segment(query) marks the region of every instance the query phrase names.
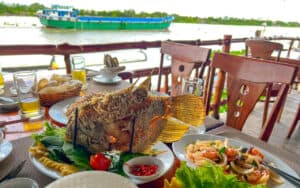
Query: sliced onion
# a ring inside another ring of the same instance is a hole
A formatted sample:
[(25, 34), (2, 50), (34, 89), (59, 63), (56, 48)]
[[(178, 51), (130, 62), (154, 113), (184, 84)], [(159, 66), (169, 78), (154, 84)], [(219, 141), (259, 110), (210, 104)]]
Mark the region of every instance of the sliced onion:
[(281, 177), (281, 176), (277, 174), (277, 173), (270, 169), (267, 170), (269, 170), (270, 178), (271, 180), (278, 184), (283, 184), (284, 182), (284, 181)]
[(269, 174), (265, 174), (267, 173), (263, 174), (263, 175), (257, 182), (257, 184), (261, 184), (266, 185), (269, 179)]
[(220, 154), (222, 159), (222, 163), (221, 163), (217, 165), (226, 166), (228, 161), (227, 160), (227, 156), (223, 153)]
[(231, 160), (230, 165), (234, 171), (240, 174), (248, 174), (254, 171), (254, 168), (253, 167), (249, 169), (246, 169), (242, 168), (234, 163), (234, 161), (232, 161)]
[(224, 147), (228, 147), (228, 138), (225, 138), (224, 141)]

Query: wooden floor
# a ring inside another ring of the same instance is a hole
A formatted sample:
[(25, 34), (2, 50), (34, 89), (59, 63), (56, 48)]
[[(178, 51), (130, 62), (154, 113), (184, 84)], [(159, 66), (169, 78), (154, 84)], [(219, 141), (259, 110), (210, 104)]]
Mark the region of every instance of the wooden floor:
[[(276, 124), (274, 128), (271, 136), (268, 142), (269, 143), (277, 147), (284, 148), (299, 155), (300, 155), (300, 120), (291, 138), (290, 139), (286, 139), (287, 134), (290, 126), (296, 114), (297, 107), (300, 102), (300, 89), (296, 90), (293, 90), (289, 95), (283, 110), (283, 113), (280, 122)], [(250, 116), (247, 120), (246, 124), (243, 130), (243, 132), (254, 137), (258, 137), (259, 133), (261, 129), (261, 123), (263, 108), (263, 102), (259, 102)], [(223, 114), (221, 118), (224, 118)]]

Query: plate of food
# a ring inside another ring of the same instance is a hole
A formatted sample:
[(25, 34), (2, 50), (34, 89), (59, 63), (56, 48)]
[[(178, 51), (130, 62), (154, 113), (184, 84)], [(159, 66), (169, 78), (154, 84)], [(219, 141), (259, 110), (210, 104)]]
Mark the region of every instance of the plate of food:
[(13, 147), (12, 143), (7, 140), (4, 140), (4, 133), (0, 127), (0, 162), (1, 162), (9, 156), (13, 149)]
[(83, 187), (88, 188), (110, 188), (114, 187), (131, 188), (136, 188), (138, 187), (129, 180), (128, 179), (114, 173), (107, 172), (101, 171), (85, 171), (61, 178), (46, 186), (46, 188), (66, 188), (64, 187), (81, 188)]
[(117, 151), (116, 150), (110, 151), (100, 152), (93, 154), (88, 151), (84, 148), (80, 146), (75, 147), (70, 143), (64, 140), (66, 132), (66, 128), (55, 127), (47, 122), (45, 122), (45, 131), (42, 133), (33, 135), (35, 142), (29, 149), (29, 157), (34, 166), (42, 173), (54, 179), (59, 179), (67, 175), (74, 174), (84, 171), (88, 171), (103, 170), (126, 176), (123, 170), (123, 165), (132, 158), (143, 156), (152, 156), (161, 161), (163, 165), (160, 168), (159, 174), (157, 176), (145, 179), (128, 177), (133, 183), (138, 184), (146, 183), (155, 180), (163, 175), (173, 166), (174, 158), (172, 151), (162, 142), (157, 142), (148, 150), (142, 153), (132, 153)]
[(56, 122), (57, 122), (61, 124), (66, 125), (68, 120), (68, 119), (65, 113), (66, 113), (67, 109), (69, 106), (71, 104), (76, 101), (79, 97), (72, 97), (59, 102), (53, 105), (49, 108), (49, 114), (50, 118)]
[(172, 147), (175, 154), (179, 160), (186, 162), (187, 166), (197, 169), (198, 168), (205, 168), (209, 165), (220, 167), (225, 175), (228, 174), (233, 174), (237, 179), (239, 181), (253, 185), (260, 185), (270, 187), (295, 187), (295, 186), (269, 169), (263, 164), (266, 163), (271, 164), (292, 175), (298, 177), (297, 173), (284, 162), (272, 154), (262, 149), (256, 147), (244, 142), (220, 136), (206, 134), (198, 135), (189, 135), (185, 136), (179, 141), (173, 143)]

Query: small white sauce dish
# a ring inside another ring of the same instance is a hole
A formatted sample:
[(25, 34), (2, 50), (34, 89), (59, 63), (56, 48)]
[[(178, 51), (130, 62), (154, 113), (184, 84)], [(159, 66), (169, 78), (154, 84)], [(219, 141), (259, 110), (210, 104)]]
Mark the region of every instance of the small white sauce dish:
[[(163, 168), (163, 164), (161, 160), (155, 157), (149, 156), (144, 156), (140, 157), (136, 157), (126, 162), (123, 166), (123, 170), (125, 174), (131, 178), (141, 180), (145, 180), (154, 179), (161, 173)], [(135, 165), (153, 165), (153, 164), (158, 166), (158, 167), (155, 173), (151, 175), (143, 176), (137, 176), (131, 173), (131, 171), (130, 167), (132, 167)]]

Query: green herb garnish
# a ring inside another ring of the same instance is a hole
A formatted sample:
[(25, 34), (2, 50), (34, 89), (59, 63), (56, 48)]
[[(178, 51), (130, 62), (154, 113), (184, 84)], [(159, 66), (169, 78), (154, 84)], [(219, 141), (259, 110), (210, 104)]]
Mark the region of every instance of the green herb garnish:
[(224, 174), (222, 168), (218, 166), (209, 163), (205, 163), (202, 167), (193, 168), (189, 167), (184, 162), (180, 165), (182, 166), (176, 170), (176, 179), (181, 182), (184, 188), (266, 188), (266, 186), (262, 185), (252, 185), (246, 182), (243, 182), (237, 179), (237, 177), (231, 174)]
[(224, 154), (226, 150), (226, 147), (224, 145), (223, 147), (219, 149), (219, 152), (220, 154)]

